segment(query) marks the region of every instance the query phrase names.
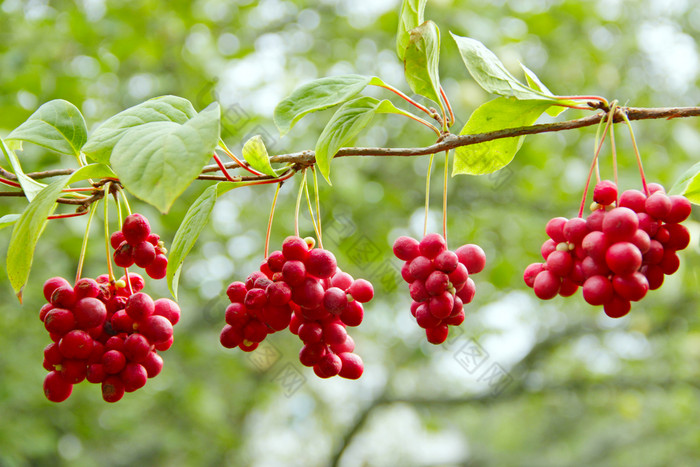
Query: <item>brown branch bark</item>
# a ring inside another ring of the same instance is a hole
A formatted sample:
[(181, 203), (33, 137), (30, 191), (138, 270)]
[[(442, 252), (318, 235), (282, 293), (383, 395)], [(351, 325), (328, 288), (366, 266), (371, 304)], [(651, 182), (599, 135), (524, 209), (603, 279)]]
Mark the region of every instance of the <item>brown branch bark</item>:
[[(543, 133), (564, 131), (597, 125), (607, 114), (603, 111), (578, 119), (506, 129), (485, 133), (469, 135), (459, 135), (449, 134), (445, 135), (436, 143), (426, 147), (414, 148), (349, 147), (340, 149), (334, 157), (364, 156), (383, 157), (408, 157), (435, 154), (443, 151), (481, 143), (498, 139)], [(666, 119), (696, 117), (700, 116), (700, 107), (647, 108), (619, 107), (616, 111), (613, 122), (618, 123), (623, 121), (622, 114), (626, 113), (630, 120)], [(315, 153), (311, 150), (272, 156), (269, 162), (278, 164), (291, 163), (297, 164), (301, 167), (313, 165), (315, 161)], [(204, 167), (198, 179), (204, 180), (227, 181), (224, 176), (207, 174), (221, 170), (215, 163)], [(74, 169), (60, 169), (26, 174), (32, 178), (39, 179), (74, 173)], [(18, 180), (15, 175), (0, 168), (0, 174), (6, 178), (13, 180)], [(241, 177), (242, 181), (266, 180), (270, 178), (266, 176), (258, 177)], [(226, 168), (234, 169), (240, 167), (235, 161), (224, 164)]]

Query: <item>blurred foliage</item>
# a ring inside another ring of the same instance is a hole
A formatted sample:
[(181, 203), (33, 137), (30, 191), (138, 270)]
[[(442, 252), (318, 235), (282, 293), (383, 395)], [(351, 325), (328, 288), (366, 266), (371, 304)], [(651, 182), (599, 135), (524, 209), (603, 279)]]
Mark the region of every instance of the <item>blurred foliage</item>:
[[(102, 402), (98, 388), (83, 382), (66, 403), (52, 404), (42, 396), (42, 348), (50, 341), (36, 316), (42, 303), (41, 285), (47, 277), (74, 275), (85, 220), (52, 221), (41, 239), (22, 307), (15, 301), (3, 267), (0, 278), (0, 465), (324, 465), (335, 460), (341, 465), (697, 465), (700, 359), (698, 214), (691, 219), (692, 245), (681, 255), (682, 269), (620, 320), (610, 320), (583, 302), (581, 296), (541, 303), (522, 282), (522, 269), (538, 258), (546, 221), (553, 216), (575, 216), (592, 154), (595, 128), (528, 137), (512, 164), (493, 175), (449, 180), (449, 244), (479, 243), (489, 258), (487, 270), (475, 277), (478, 293), (450, 343), (433, 348), (410, 318), (408, 294), (399, 277), (391, 255), (390, 246), (396, 235), (421, 233), (426, 158), (345, 158), (334, 161), (334, 186), (321, 185), (325, 246), (333, 250), (343, 270), (375, 281), (377, 294), (361, 327), (350, 332), (367, 367), (361, 381), (320, 380), (297, 362), (298, 338), (284, 333), (270, 337), (271, 355), (263, 358), (225, 350), (217, 343), (225, 306), (224, 287), (258, 267), (273, 187), (234, 190), (219, 200), (211, 224), (184, 265), (180, 291), (183, 318), (161, 375), (113, 406)], [(47, 100), (61, 97), (78, 105), (92, 127), (123, 108), (167, 92), (191, 99), (198, 111), (215, 99), (223, 104), (225, 139), (237, 151), (249, 135), (262, 134), (271, 154), (311, 149), (330, 113), (307, 117), (281, 140), (270, 119), (275, 104), (301, 83), (317, 77), (347, 72), (377, 75), (406, 91), (394, 44), (399, 2), (395, 0), (251, 1), (209, 0), (162, 2), (6, 0), (0, 4), (0, 135), (4, 136)], [(428, 2), (426, 17), (438, 23), (444, 36), (440, 74), (461, 125), (488, 97), (469, 77), (446, 31), (482, 40), (519, 77), (518, 61), (530, 67), (557, 94), (598, 94), (636, 107), (698, 104), (700, 8), (695, 2), (603, 0), (437, 0)], [(634, 123), (649, 179), (668, 186), (697, 159), (698, 122), (687, 120)], [(431, 133), (395, 116), (381, 116), (357, 145), (422, 146), (432, 143)], [(207, 183), (197, 182), (161, 217), (150, 207), (133, 203), (168, 243), (186, 210)], [(292, 232), (296, 182), (283, 186), (272, 235), (273, 248)], [(639, 179), (625, 128), (617, 128), (623, 188), (639, 187)], [(64, 166), (66, 159), (29, 147), (21, 156), (26, 172)], [(430, 230), (438, 229), (441, 218), (441, 157), (435, 159)], [(90, 244), (86, 275), (104, 273), (104, 246), (96, 239)], [(22, 200), (3, 198), (0, 215), (22, 211)], [(487, 353), (477, 370), (464, 355), (477, 346)], [(168, 296), (164, 283), (149, 283), (152, 295)], [(602, 163), (603, 177), (612, 177), (607, 148)], [(505, 371), (500, 380), (485, 377), (488, 368)], [(8, 229), (0, 234), (0, 251), (7, 251)], [(313, 232), (307, 216), (301, 220), (305, 235)], [(558, 118), (574, 118), (584, 113), (568, 111)]]

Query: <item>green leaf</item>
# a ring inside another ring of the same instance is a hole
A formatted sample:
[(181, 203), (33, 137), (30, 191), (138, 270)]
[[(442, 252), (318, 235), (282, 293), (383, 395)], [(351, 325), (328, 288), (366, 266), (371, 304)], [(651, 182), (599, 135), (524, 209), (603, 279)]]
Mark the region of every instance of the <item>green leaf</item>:
[(397, 55), (402, 62), (405, 57), (405, 52), (410, 42), (410, 31), (424, 22), (424, 11), (427, 0), (404, 0), (401, 9), (396, 39)]
[(477, 40), (465, 37), (461, 37), (451, 33), (457, 45), (464, 63), (471, 75), (482, 88), (488, 92), (503, 96), (526, 100), (555, 100), (555, 98), (547, 95), (543, 92), (531, 89), (515, 78), (505, 67), (495, 54)]
[(87, 137), (87, 130), (84, 118), (76, 106), (64, 100), (57, 99), (48, 102), (39, 107), (26, 121), (8, 135), (6, 139), (30, 142), (63, 154), (79, 156), (81, 147), (85, 144)]
[(694, 204), (700, 204), (700, 162), (695, 164), (683, 173), (679, 179), (668, 192), (669, 195), (682, 195), (689, 199)]
[(100, 164), (92, 164), (79, 169), (71, 175), (60, 177), (41, 191), (28, 206), (16, 222), (11, 236), (7, 254), (7, 266), (8, 278), (21, 303), (21, 294), (28, 277), (31, 266), (36, 245), (48, 221), (47, 217), (54, 211), (57, 200), (63, 188), (72, 183), (90, 178), (114, 177), (115, 175), (108, 166)]
[(292, 94), (277, 105), (274, 111), (273, 119), (281, 134), (285, 134), (305, 115), (311, 112), (323, 110), (347, 101), (362, 91), (371, 81), (373, 77), (350, 74), (322, 78), (307, 83), (297, 88)]
[(2, 229), (9, 226), (14, 224), (20, 218), (20, 214), (10, 214), (0, 217), (0, 229)]
[(187, 211), (173, 240), (169, 253), (169, 258), (166, 277), (171, 294), (177, 301), (177, 294), (181, 270), (184, 260), (191, 250), (210, 218), (216, 199), (222, 194), (232, 189), (246, 185), (242, 182), (221, 182), (207, 188), (194, 202)]
[(317, 142), (315, 150), (315, 156), (318, 168), (330, 185), (330, 162), (339, 149), (351, 142), (371, 121), (377, 110), (383, 102), (371, 97), (360, 97), (344, 104), (337, 110), (322, 132)]
[[(536, 91), (541, 92), (547, 96), (551, 96), (559, 102), (569, 105), (574, 105), (578, 104), (574, 101), (564, 99), (560, 99), (551, 92), (537, 76), (533, 71), (521, 63), (521, 67), (525, 74), (527, 82), (530, 88)], [(566, 110), (566, 107), (560, 106), (551, 106), (546, 112), (554, 118)]]
[(138, 126), (153, 122), (173, 122), (182, 125), (197, 114), (192, 105), (187, 99), (170, 95), (150, 99), (142, 103), (127, 109), (113, 116), (100, 125), (90, 136), (82, 150), (89, 157), (97, 162), (108, 163), (114, 147), (127, 131)]
[(255, 169), (265, 174), (274, 177), (278, 176), (271, 166), (266, 148), (260, 135), (257, 135), (250, 138), (244, 145), (242, 151), (243, 158)]
[(174, 201), (196, 178), (212, 155), (219, 140), (220, 109), (218, 103), (213, 103), (193, 118), (181, 124), (173, 122), (151, 122), (136, 126), (128, 130), (119, 140), (115, 146), (111, 157), (111, 164), (125, 188), (137, 197), (166, 213)]
[(21, 186), (26, 198), (31, 202), (34, 198), (46, 185), (38, 182), (27, 176), (22, 169), (19, 160), (14, 151), (0, 138), (0, 148), (8, 161), (12, 167), (14, 172), (17, 177), (18, 182)]
[(409, 43), (405, 51), (404, 64), (405, 77), (411, 89), (417, 94), (427, 97), (442, 106), (439, 91), (440, 87), (439, 72), (438, 68), (440, 47), (440, 34), (437, 25), (431, 21), (427, 21), (411, 30)]
[[(531, 125), (552, 104), (548, 101), (534, 100), (519, 100), (511, 98), (499, 97), (484, 104), (476, 109), (460, 133), (460, 135), (465, 135), (490, 132), (505, 129)], [(456, 149), (453, 170), (453, 175), (462, 174), (478, 175), (491, 173), (501, 169), (511, 162), (523, 142), (524, 136), (498, 139), (473, 145), (463, 146)]]

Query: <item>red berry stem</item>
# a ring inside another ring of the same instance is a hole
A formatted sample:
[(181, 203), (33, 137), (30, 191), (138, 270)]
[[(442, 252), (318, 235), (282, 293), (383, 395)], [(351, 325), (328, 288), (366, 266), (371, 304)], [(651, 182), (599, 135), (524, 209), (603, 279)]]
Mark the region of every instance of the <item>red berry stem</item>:
[(269, 217), (266, 235), (266, 238), (264, 252), (264, 257), (266, 258), (268, 257), (270, 236), (271, 234), (271, 226), (273, 221), (276, 204), (279, 192), (281, 187), (281, 183), (277, 184), (277, 185), (273, 199)]
[(610, 137), (612, 158), (613, 166), (613, 170), (614, 182), (617, 187), (618, 185), (618, 172), (617, 159), (616, 146), (614, 136), (614, 125), (612, 125), (612, 121), (616, 110), (617, 110), (617, 101), (613, 101), (611, 105), (611, 109), (608, 115), (608, 118), (610, 126)]
[(587, 180), (585, 186), (580, 207), (578, 215), (579, 218), (582, 218), (583, 216), (587, 193), (589, 189), (592, 176), (595, 168), (597, 164), (599, 154), (611, 123), (611, 119), (605, 126), (600, 142), (596, 148), (594, 156), (589, 172)]
[(444, 179), (443, 188), (443, 236), (447, 244), (447, 198), (448, 180), (449, 172), (448, 174), (449, 160), (449, 151), (445, 151)]
[(318, 229), (318, 233), (319, 247), (323, 249), (322, 242), (322, 236), (323, 232), (322, 231), (321, 219), (320, 206), (320, 200), (318, 180), (314, 165), (311, 169), (314, 179), (314, 187), (316, 206), (317, 217)]
[(621, 112), (623, 118), (627, 125), (629, 130), (634, 152), (635, 154), (640, 172), (641, 182), (642, 182), (643, 190), (646, 196), (650, 195), (649, 189), (647, 185), (642, 163), (641, 157), (639, 151), (634, 134), (632, 126), (626, 113), (625, 112)]
[[(297, 198), (295, 210), (295, 235), (299, 238), (299, 217), (301, 201), (306, 180), (305, 176), (302, 176), (301, 179), (298, 193)], [(302, 169), (302, 174), (305, 175), (306, 168)]]
[[(113, 283), (115, 279), (114, 273), (111, 261), (110, 246), (109, 216), (109, 211), (108, 206), (109, 204), (107, 198), (104, 201), (104, 221), (105, 243), (106, 252), (107, 260), (108, 274), (109, 284)], [(111, 188), (111, 183), (104, 187), (107, 189)], [(124, 195), (124, 199), (126, 203), (126, 198)]]
[(316, 236), (319, 242), (319, 248), (323, 249), (322, 241), (314, 212), (311, 202), (308, 188), (308, 184), (306, 181), (306, 172), (304, 172), (304, 179), (305, 183), (304, 184), (307, 203), (312, 222)]
[(449, 121), (448, 126), (452, 126), (455, 122), (455, 118), (451, 105), (443, 88), (440, 85), (440, 94), (445, 103), (447, 110), (449, 114)]
[[(87, 222), (86, 228), (81, 247), (75, 281), (76, 283), (80, 280), (84, 263), (89, 236), (90, 226), (96, 210), (98, 203), (93, 203), (90, 208), (89, 214)], [(109, 201), (105, 198), (104, 201), (106, 203)]]
[(427, 234), (427, 229), (429, 209), (430, 187), (430, 179), (433, 162), (434, 158), (434, 154), (430, 154), (429, 163), (427, 171), (426, 180), (426, 186), (425, 205), (424, 228), (423, 236), (425, 237)]
[[(122, 188), (118, 185), (117, 184), (117, 189), (124, 202), (128, 215), (132, 214), (131, 208), (125, 193), (123, 192)], [(121, 208), (119, 212), (120, 226), (121, 224)]]

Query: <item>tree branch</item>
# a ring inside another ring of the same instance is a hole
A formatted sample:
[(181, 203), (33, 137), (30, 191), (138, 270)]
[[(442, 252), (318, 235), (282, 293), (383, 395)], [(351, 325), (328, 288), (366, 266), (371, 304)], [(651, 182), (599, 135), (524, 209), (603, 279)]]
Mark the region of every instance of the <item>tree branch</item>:
[[(506, 129), (491, 132), (468, 135), (445, 134), (436, 143), (426, 147), (414, 148), (349, 147), (340, 149), (334, 157), (364, 156), (383, 157), (408, 157), (429, 155), (457, 148), (505, 138), (576, 129), (596, 125), (607, 115), (604, 111), (578, 119)], [(622, 116), (625, 112), (630, 120), (666, 119), (696, 117), (700, 116), (700, 107), (652, 108), (618, 107), (615, 111), (613, 122), (618, 123), (624, 121)], [(287, 163), (297, 164), (295, 170), (315, 164), (315, 153), (312, 149), (300, 152), (271, 156), (269, 162), (278, 164)], [(38, 179), (72, 174), (76, 169), (59, 169), (26, 174), (32, 178)], [(216, 163), (204, 167), (198, 179), (204, 180), (227, 181), (226, 177), (217, 175), (206, 175), (221, 170)], [(241, 181), (271, 180), (270, 176), (241, 176)], [(17, 176), (0, 168), (0, 174), (8, 179), (17, 180)], [(237, 162), (230, 162), (223, 165), (228, 169), (241, 168)]]

